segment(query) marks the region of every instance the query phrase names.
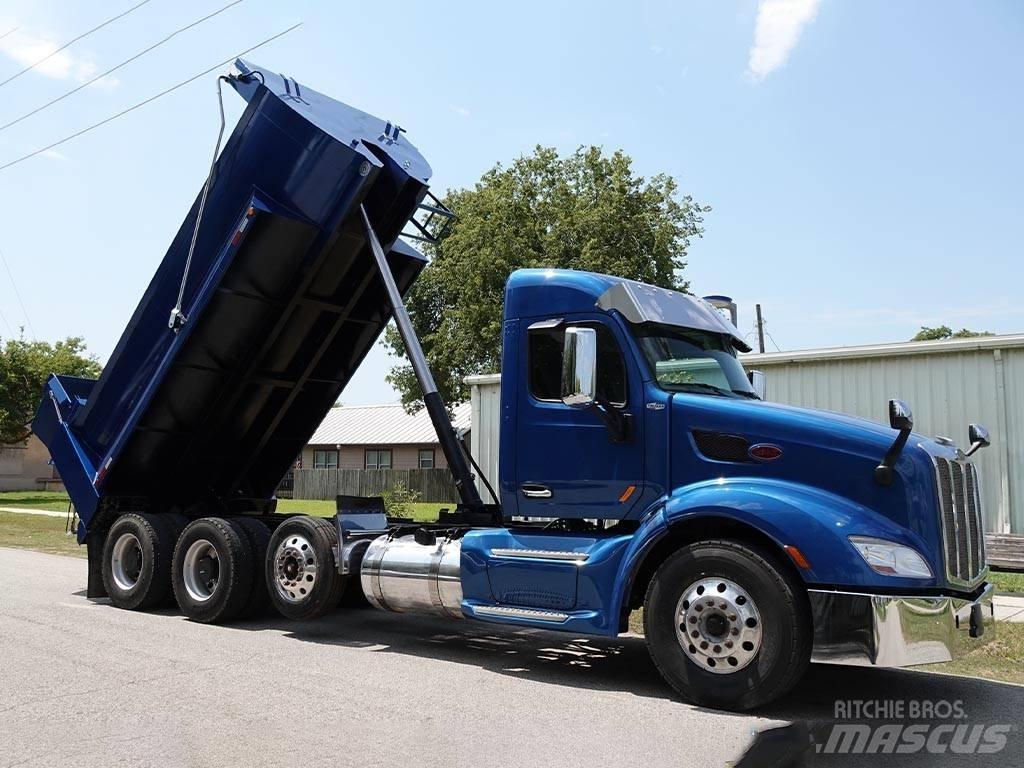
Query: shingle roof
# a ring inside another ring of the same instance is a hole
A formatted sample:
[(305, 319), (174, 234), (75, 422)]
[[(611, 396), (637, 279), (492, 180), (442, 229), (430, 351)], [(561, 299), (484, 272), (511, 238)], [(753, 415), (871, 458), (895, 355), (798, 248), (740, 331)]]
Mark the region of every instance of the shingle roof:
[[(438, 440), (426, 410), (422, 409), (413, 415), (407, 414), (402, 405), (397, 403), (381, 405), (339, 406), (331, 409), (309, 441), (310, 445), (378, 445), (401, 444), (436, 444)], [(453, 408), (455, 428), (460, 432), (470, 429), (470, 403), (464, 403)]]

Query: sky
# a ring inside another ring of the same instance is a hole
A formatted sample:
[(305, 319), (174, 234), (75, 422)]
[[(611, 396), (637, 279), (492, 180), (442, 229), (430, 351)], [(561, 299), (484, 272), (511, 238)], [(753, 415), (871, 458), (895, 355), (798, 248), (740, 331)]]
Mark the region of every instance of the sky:
[[(0, 166), (119, 112), (295, 24), (302, 26), (246, 57), (401, 126), (434, 168), (434, 191), (471, 185), (496, 162), (506, 163), (542, 143), (568, 153), (581, 144), (626, 151), (639, 174), (671, 173), (685, 193), (710, 206), (704, 237), (692, 244), (685, 273), (695, 293), (732, 295), (739, 306), (739, 328), (753, 339), (754, 303), (762, 304), (770, 351), (908, 340), (923, 325), (1024, 333), (1024, 187), (1024, 3), (1008, 0), (969, 3), (941, 0), (737, 0), (733, 2), (389, 2), (385, 4), (243, 0), (106, 76), (97, 76), (232, 0), (152, 0), (0, 87), (0, 126), (84, 84), (60, 103), (0, 130)], [(211, 74), (78, 138), (0, 172), (0, 248), (11, 275), (0, 262), (0, 333), (44, 340), (82, 335), (91, 351), (105, 361), (204, 180), (217, 131), (217, 103)], [(0, 0), (0, 82), (138, 1)], [(376, 348), (343, 394), (343, 403), (377, 403), (397, 399), (383, 377), (394, 362)], [(226, 92), (229, 126), (240, 116), (242, 101)]]

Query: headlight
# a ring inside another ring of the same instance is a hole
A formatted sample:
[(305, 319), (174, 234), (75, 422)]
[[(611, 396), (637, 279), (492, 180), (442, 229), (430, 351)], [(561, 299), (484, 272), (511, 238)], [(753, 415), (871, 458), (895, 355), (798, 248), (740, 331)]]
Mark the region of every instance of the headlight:
[(849, 540), (872, 569), (877, 573), (888, 576), (902, 576), (916, 578), (932, 578), (932, 573), (928, 565), (917, 551), (910, 547), (886, 540), (859, 536), (850, 536)]

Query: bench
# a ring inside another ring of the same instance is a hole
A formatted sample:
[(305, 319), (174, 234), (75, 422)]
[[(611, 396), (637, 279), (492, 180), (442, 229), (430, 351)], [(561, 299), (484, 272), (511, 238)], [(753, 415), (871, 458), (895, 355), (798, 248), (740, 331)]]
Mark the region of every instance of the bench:
[(996, 569), (1015, 570), (1024, 570), (1024, 534), (986, 534), (985, 540), (987, 553), (987, 559), (989, 566)]

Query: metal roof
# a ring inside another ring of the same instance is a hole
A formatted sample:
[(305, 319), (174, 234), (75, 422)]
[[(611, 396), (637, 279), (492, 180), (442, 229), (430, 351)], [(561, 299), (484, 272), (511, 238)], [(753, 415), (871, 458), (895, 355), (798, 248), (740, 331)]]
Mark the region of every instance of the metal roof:
[(1024, 334), (999, 335), (930, 341), (888, 343), (882, 344), (814, 349), (758, 354), (741, 355), (740, 360), (747, 367), (760, 364), (764, 365), (856, 358), (867, 358), (927, 354), (938, 354), (1024, 347)]
[[(400, 403), (378, 405), (338, 406), (331, 409), (309, 441), (309, 445), (361, 445), (436, 444), (438, 440), (426, 409), (421, 409), (415, 414), (409, 415)], [(464, 403), (453, 407), (454, 416), (453, 423), (458, 432), (463, 433), (470, 429), (470, 403)]]

